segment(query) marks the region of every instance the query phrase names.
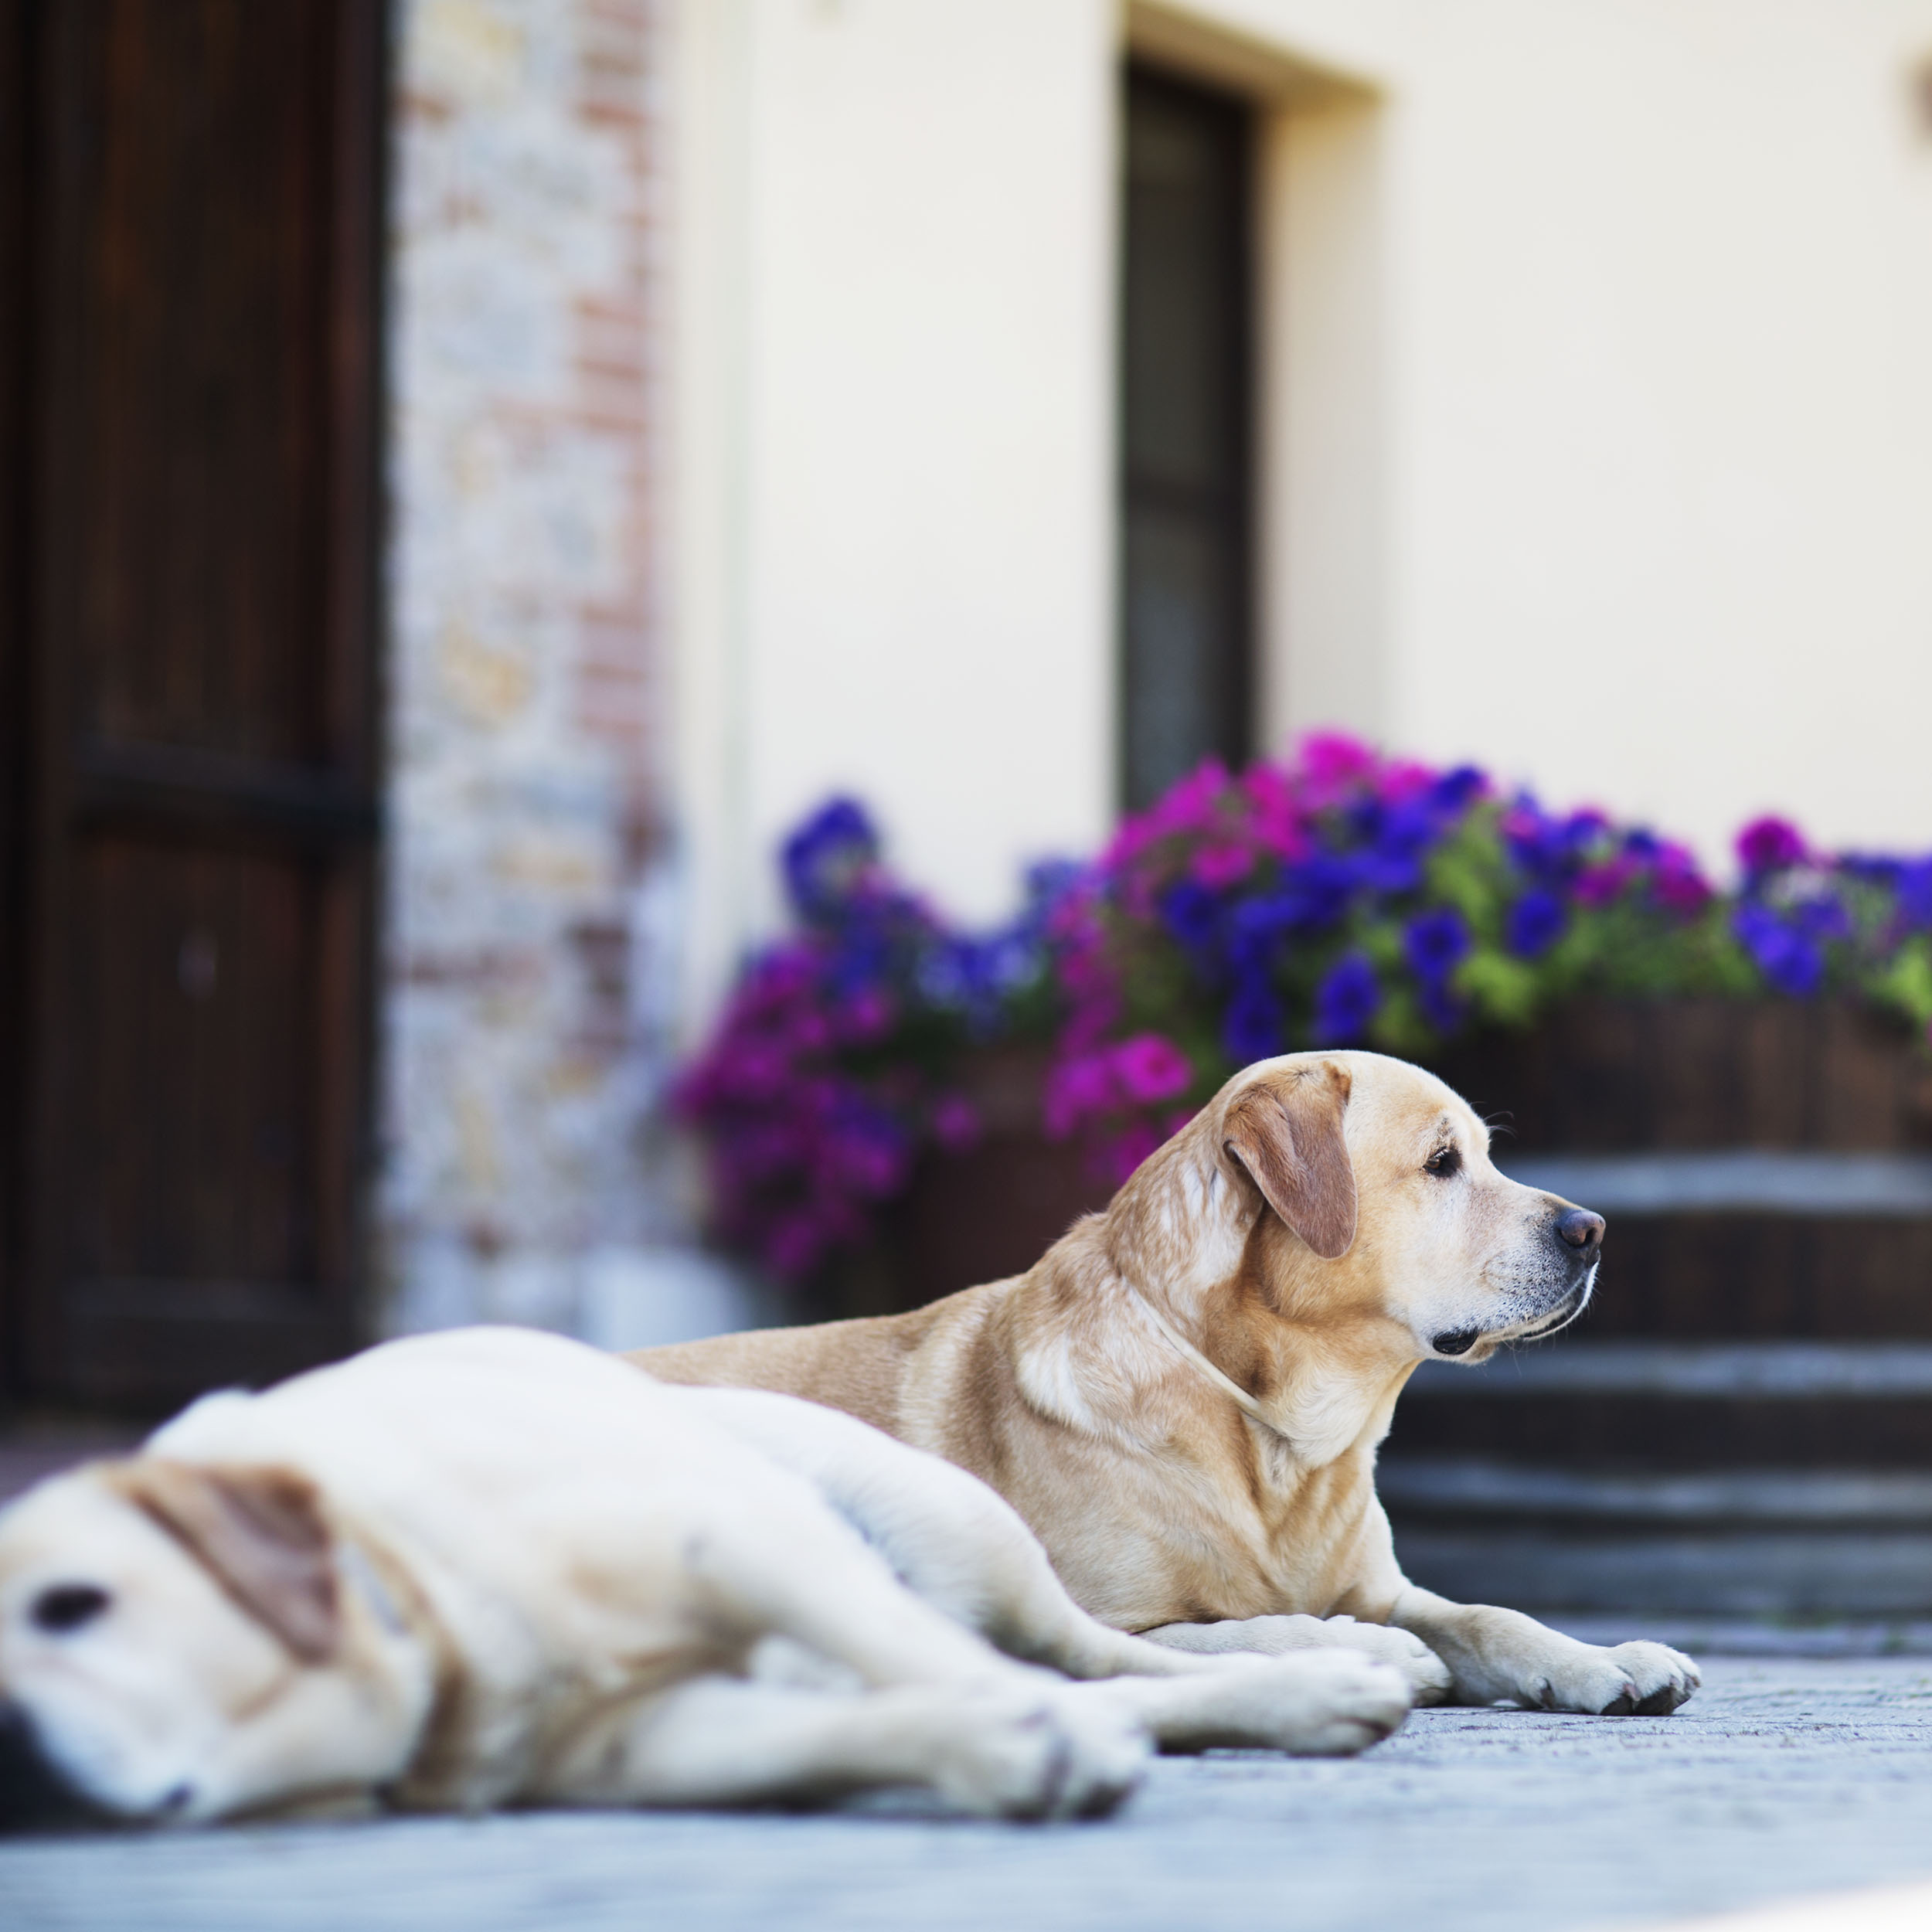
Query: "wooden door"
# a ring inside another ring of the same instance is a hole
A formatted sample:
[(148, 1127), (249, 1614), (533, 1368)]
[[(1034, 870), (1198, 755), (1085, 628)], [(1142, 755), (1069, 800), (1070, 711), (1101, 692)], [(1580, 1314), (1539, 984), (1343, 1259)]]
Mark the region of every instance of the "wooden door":
[(375, 688), (378, 301), (384, 32), (381, 0), (43, 0), (26, 9), (5, 50), (8, 282), (19, 298), (3, 349), (18, 434), (6, 437), (5, 611), (10, 786), (5, 1259), (6, 1372), (15, 1391), (155, 1404), (213, 1384), (260, 1381), (343, 1350), (356, 1332), (370, 1054), (369, 975), (377, 820)]

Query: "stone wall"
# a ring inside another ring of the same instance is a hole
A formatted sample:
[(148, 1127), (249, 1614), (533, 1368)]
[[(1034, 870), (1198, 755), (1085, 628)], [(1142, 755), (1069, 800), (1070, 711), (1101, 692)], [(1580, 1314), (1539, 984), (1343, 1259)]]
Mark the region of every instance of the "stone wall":
[(501, 1318), (598, 1333), (637, 1323), (610, 1307), (689, 1292), (692, 1267), (658, 1126), (668, 1021), (663, 646), (657, 522), (662, 430), (666, 0), (415, 0), (400, 9), (394, 192), (388, 923), (383, 971), (384, 1087), (379, 1328), (393, 1331)]

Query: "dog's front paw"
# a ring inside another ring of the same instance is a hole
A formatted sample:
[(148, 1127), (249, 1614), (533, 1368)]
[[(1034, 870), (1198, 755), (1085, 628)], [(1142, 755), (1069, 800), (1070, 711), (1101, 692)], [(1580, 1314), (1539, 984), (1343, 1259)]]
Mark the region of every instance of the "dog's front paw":
[(1399, 1669), (1352, 1651), (1337, 1648), (1280, 1658), (1240, 1674), (1227, 1688), (1240, 1691), (1251, 1742), (1299, 1756), (1352, 1756), (1393, 1733), (1404, 1721), (1411, 1702), (1409, 1681)]
[(1394, 1626), (1360, 1622), (1345, 1616), (1325, 1619), (1325, 1628), (1334, 1634), (1332, 1640), (1338, 1647), (1363, 1653), (1401, 1672), (1409, 1684), (1412, 1705), (1417, 1706), (1434, 1706), (1445, 1702), (1453, 1689), (1453, 1672), (1420, 1637)]
[(985, 1816), (1034, 1819), (1095, 1816), (1112, 1810), (1138, 1785), (1151, 1750), (1145, 1730), (1125, 1714), (1049, 1692), (1035, 1699), (988, 1698), (975, 1714), (976, 1721), (951, 1736), (933, 1780), (943, 1796), (962, 1808)]
[[(1668, 1647), (1651, 1641), (1633, 1641), (1611, 1648), (1606, 1654), (1624, 1671), (1628, 1689), (1620, 1690), (1618, 1699), (1601, 1710), (1604, 1715), (1663, 1715), (1671, 1713), (1687, 1701), (1701, 1685), (1701, 1675), (1695, 1660)], [(1626, 1707), (1620, 1701), (1626, 1696), (1631, 1700)]]
[(1551, 1711), (1606, 1716), (1666, 1715), (1688, 1700), (1702, 1683), (1698, 1668), (1692, 1659), (1660, 1644), (1638, 1640), (1609, 1648), (1579, 1645), (1530, 1688), (1527, 1704)]

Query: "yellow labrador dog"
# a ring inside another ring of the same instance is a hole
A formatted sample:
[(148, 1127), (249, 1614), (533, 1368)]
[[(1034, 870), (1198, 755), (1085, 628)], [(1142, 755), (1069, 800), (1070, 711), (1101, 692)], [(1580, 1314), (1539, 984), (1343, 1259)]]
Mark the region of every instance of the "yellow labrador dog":
[[(1607, 1715), (1670, 1711), (1699, 1682), (1691, 1660), (1655, 1643), (1590, 1646), (1506, 1609), (1454, 1604), (1407, 1582), (1372, 1483), (1375, 1457), (1405, 1381), (1423, 1359), (1482, 1362), (1504, 1343), (1553, 1333), (1583, 1308), (1594, 1284), (1604, 1223), (1569, 1202), (1510, 1181), (1491, 1164), (1485, 1124), (1442, 1082), (1400, 1060), (1356, 1052), (1286, 1056), (1248, 1067), (1128, 1179), (1105, 1213), (1083, 1219), (1026, 1275), (967, 1291), (903, 1316), (742, 1335), (638, 1353), (633, 1359), (663, 1379), (782, 1389), (842, 1409), (982, 1477), (1032, 1525), (1076, 1601), (1107, 1624), (1197, 1651), (1335, 1644), (1373, 1649), (1407, 1669), (1422, 1696)], [(1447, 1668), (1432, 1688), (1422, 1645)]]
[(834, 1411), (777, 1395), (668, 1388), (583, 1345), (527, 1332), (478, 1329), (396, 1342), (263, 1394), (211, 1396), (157, 1433), (140, 1455), (50, 1480), (0, 1513), (0, 1811), (19, 1823), (76, 1808), (114, 1818), (189, 1823), (270, 1810), (806, 1801), (869, 1786), (926, 1785), (971, 1812), (1036, 1818), (1104, 1810), (1134, 1784), (1148, 1750), (1239, 1743), (1325, 1755), (1359, 1750), (1398, 1726), (1410, 1703), (1405, 1679), (1368, 1659), (1188, 1658), (1103, 1627), (1073, 1605), (1025, 1525), (977, 1480)]

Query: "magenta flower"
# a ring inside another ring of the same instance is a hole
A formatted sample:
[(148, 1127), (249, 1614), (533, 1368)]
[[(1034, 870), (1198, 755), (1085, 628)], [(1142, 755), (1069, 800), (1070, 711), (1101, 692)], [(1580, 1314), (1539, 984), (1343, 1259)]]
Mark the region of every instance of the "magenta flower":
[(1080, 1055), (1058, 1061), (1048, 1071), (1043, 1096), (1043, 1118), (1047, 1133), (1053, 1138), (1065, 1138), (1096, 1114), (1103, 1114), (1117, 1104), (1120, 1097), (1111, 1056), (1104, 1053)]
[(1292, 860), (1304, 857), (1310, 847), (1310, 836), (1288, 776), (1280, 767), (1257, 764), (1242, 776), (1241, 790), (1250, 808), (1249, 828), (1255, 842), (1282, 859)]
[(1736, 848), (1740, 859), (1747, 872), (1754, 875), (1787, 868), (1803, 862), (1808, 854), (1805, 842), (1797, 828), (1788, 820), (1767, 815), (1750, 822), (1738, 833)]
[(1212, 891), (1221, 891), (1238, 884), (1253, 871), (1255, 855), (1250, 849), (1230, 843), (1202, 845), (1193, 855), (1188, 866), (1191, 878)]
[(1585, 906), (1598, 907), (1608, 904), (1619, 896), (1638, 872), (1638, 864), (1627, 855), (1586, 866), (1574, 880), (1572, 889), (1577, 900)]
[(1170, 1040), (1158, 1034), (1145, 1033), (1124, 1041), (1114, 1051), (1112, 1066), (1122, 1095), (1132, 1104), (1145, 1104), (1173, 1098), (1186, 1090), (1192, 1079), (1192, 1066), (1187, 1056)]
[(1713, 896), (1713, 890), (1688, 848), (1677, 842), (1665, 842), (1658, 851), (1652, 889), (1658, 902), (1673, 912), (1686, 916), (1699, 912)]
[(1301, 742), (1297, 760), (1303, 798), (1318, 810), (1339, 801), (1376, 772), (1379, 760), (1374, 751), (1357, 739), (1338, 731), (1311, 733)]
[(1439, 774), (1430, 767), (1412, 760), (1392, 760), (1381, 767), (1375, 779), (1375, 789), (1378, 795), (1387, 804), (1397, 804), (1428, 791), (1436, 782)]

